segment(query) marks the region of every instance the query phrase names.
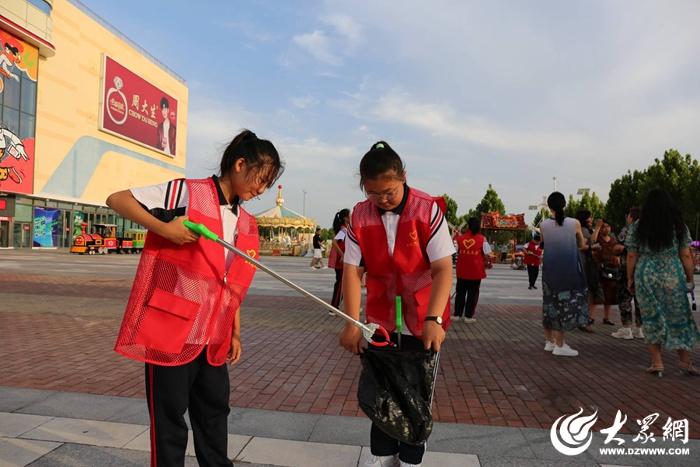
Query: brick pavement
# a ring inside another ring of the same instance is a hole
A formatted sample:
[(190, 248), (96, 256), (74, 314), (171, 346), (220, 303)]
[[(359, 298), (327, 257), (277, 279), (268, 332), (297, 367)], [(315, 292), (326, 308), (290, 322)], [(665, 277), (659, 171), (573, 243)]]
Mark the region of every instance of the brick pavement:
[[(629, 417), (622, 432), (638, 432), (637, 420), (655, 412), (661, 414), (654, 428), (660, 433), (667, 418), (689, 420), (691, 438), (700, 438), (700, 378), (682, 377), (675, 370), (676, 355), (663, 351), (668, 371), (662, 379), (644, 373), (650, 359), (642, 341), (622, 341), (610, 338), (611, 326), (596, 325), (597, 334), (571, 333), (567, 341), (582, 354), (577, 358), (557, 358), (543, 351), (539, 306), (487, 305), (479, 305), (476, 325), (456, 324), (450, 329), (441, 357), (441, 366), (436, 385), (434, 413), (436, 421), (483, 425), (549, 428), (558, 417), (586, 408), (586, 412), (598, 409), (597, 429), (611, 426), (618, 409)], [(18, 274), (0, 273), (3, 290), (0, 303), (0, 361), (0, 385), (7, 386), (144, 398), (142, 364), (117, 355), (112, 350), (132, 279), (109, 279), (78, 275)], [(243, 359), (230, 369), (232, 385), (231, 405), (237, 407), (362, 417), (356, 398), (359, 359), (341, 350), (336, 343), (344, 322), (302, 296), (250, 295), (243, 307)], [(700, 363), (700, 351), (694, 350), (693, 359)]]

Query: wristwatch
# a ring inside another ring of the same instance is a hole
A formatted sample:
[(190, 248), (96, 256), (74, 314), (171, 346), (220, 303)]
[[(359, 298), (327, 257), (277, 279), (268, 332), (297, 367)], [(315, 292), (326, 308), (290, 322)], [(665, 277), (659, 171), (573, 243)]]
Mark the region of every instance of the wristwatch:
[(425, 319), (425, 321), (435, 321), (437, 324), (442, 325), (443, 323), (442, 317), (438, 316), (426, 316)]

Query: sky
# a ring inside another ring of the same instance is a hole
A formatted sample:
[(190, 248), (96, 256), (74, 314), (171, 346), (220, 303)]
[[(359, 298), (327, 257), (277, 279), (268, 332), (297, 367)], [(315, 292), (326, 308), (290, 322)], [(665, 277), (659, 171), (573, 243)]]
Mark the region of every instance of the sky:
[(283, 185), (284, 206), (315, 219), (328, 229), (336, 212), (364, 200), (357, 173), (361, 158), (379, 139), (388, 142), (405, 161), (408, 185), (435, 195), (447, 194), (458, 203), (458, 216), (477, 206), (491, 183), (509, 213), (524, 213), (529, 223), (537, 212), (529, 209), (556, 189), (567, 196), (587, 187), (606, 202), (611, 183), (630, 170), (644, 170), (670, 149), (700, 157), (700, 30), (700, 2), (693, 0), (646, 1), (642, 0), (440, 0), (237, 1), (82, 0), (85, 5), (185, 79), (189, 90), (186, 176), (200, 178), (214, 174), (225, 146), (243, 127), (274, 143), (287, 166), (281, 179), (267, 192), (244, 207), (255, 215), (275, 205), (278, 184)]

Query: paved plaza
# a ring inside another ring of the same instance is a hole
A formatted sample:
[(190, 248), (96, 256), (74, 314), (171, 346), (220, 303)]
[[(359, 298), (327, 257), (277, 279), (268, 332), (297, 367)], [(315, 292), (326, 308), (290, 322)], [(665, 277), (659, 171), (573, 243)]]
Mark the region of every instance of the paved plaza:
[[(556, 357), (543, 351), (544, 340), (541, 325), (541, 291), (527, 289), (527, 272), (496, 264), (482, 284), (476, 324), (455, 323), (448, 333), (441, 355), (433, 412), (436, 425), (423, 466), (578, 465), (696, 465), (700, 447), (700, 378), (679, 376), (675, 352), (663, 351), (667, 371), (661, 379), (645, 373), (650, 359), (643, 340), (614, 340), (609, 334), (618, 327), (595, 324), (593, 334), (576, 331), (567, 335), (567, 342), (581, 353), (577, 358)], [(112, 352), (138, 259), (135, 255), (78, 256), (62, 251), (1, 250), (0, 255), (0, 330), (0, 465), (146, 465), (148, 419), (144, 400), (143, 365)], [(328, 315), (324, 308), (260, 271), (241, 310), (243, 358), (230, 369), (231, 385), (230, 452), (238, 465), (357, 466), (368, 453), (370, 423), (359, 409), (356, 396), (360, 361), (337, 346), (344, 320)], [(597, 414), (594, 432), (613, 426), (618, 410), (627, 417), (619, 432), (627, 447), (639, 447), (640, 420), (657, 412), (659, 416), (649, 429), (657, 435), (656, 447), (690, 447), (690, 456), (632, 455), (600, 455), (606, 436), (596, 433), (588, 451), (568, 458), (552, 448), (549, 429), (561, 417), (583, 411), (585, 415)], [(334, 281), (333, 270), (309, 270), (309, 258), (263, 257), (264, 264), (320, 298), (329, 299)], [(688, 421), (689, 443), (661, 439), (667, 419)], [(693, 360), (700, 363), (700, 350), (694, 350)], [(614, 306), (612, 320), (619, 324), (619, 316)]]

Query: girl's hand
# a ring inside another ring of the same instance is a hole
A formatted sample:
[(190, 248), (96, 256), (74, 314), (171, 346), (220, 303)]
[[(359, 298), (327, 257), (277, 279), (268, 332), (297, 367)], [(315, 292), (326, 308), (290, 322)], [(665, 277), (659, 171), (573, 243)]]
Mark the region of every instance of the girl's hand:
[(240, 340), (240, 335), (234, 334), (231, 340), (231, 345), (228, 353), (227, 358), (231, 365), (235, 364), (241, 358), (242, 352), (242, 348)]
[(599, 219), (596, 221), (595, 228), (598, 229), (602, 226), (603, 222), (603, 219)]
[(634, 296), (635, 295), (634, 286), (634, 280), (632, 279), (628, 279), (628, 281), (627, 288), (630, 294)]
[(362, 338), (363, 338), (361, 330), (357, 327), (348, 323), (343, 330), (340, 336), (339, 341), (340, 346), (344, 348), (347, 351), (355, 355), (359, 354), (363, 352), (362, 343)]
[(199, 235), (191, 230), (183, 224), (185, 220), (189, 220), (187, 215), (181, 216), (174, 219), (165, 225), (161, 232), (157, 232), (163, 237), (178, 245), (190, 242), (194, 242), (199, 239)]
[(425, 349), (427, 350), (431, 349), (436, 352), (440, 350), (440, 346), (445, 339), (445, 332), (441, 325), (438, 324), (434, 321), (424, 321), (422, 332), (422, 337)]

